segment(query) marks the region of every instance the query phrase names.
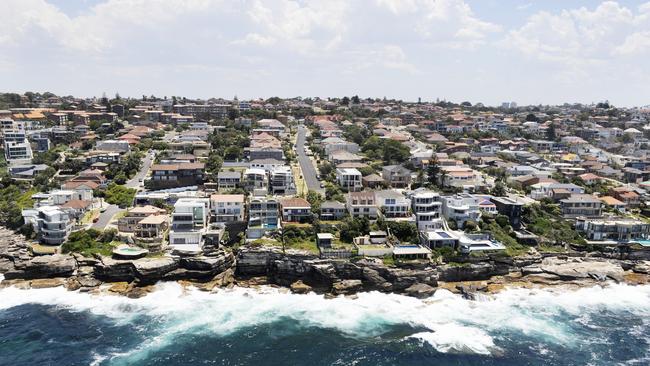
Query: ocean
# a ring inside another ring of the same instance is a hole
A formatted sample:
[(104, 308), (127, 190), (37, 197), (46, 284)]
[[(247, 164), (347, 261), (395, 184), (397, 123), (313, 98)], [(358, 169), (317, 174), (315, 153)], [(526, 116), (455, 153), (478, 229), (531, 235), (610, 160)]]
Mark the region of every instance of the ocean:
[(72, 292), (59, 288), (22, 290), (14, 288), (0, 289), (0, 365), (310, 365), (606, 365), (650, 365), (650, 286), (613, 285), (572, 290), (543, 290), (511, 289), (472, 301), (440, 289), (432, 298), (421, 300), (393, 294), (362, 293), (356, 298), (327, 299), (317, 294), (296, 295), (272, 288), (252, 289), (238, 288), (210, 293), (184, 288), (174, 282), (157, 285), (156, 291), (140, 299)]

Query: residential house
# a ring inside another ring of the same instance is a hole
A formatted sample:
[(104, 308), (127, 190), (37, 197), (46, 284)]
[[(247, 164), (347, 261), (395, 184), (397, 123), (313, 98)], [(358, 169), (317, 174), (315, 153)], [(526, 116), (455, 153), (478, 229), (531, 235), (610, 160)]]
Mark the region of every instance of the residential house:
[(156, 215), (166, 215), (166, 210), (164, 209), (149, 205), (144, 206), (138, 206), (128, 210), (127, 211), (124, 217), (120, 218), (118, 221), (118, 231), (128, 233), (134, 232), (137, 224), (143, 219), (149, 216)]
[(580, 216), (593, 217), (601, 216), (602, 212), (602, 201), (593, 195), (585, 194), (572, 194), (570, 197), (560, 200), (561, 211), (563, 216), (569, 218), (575, 218)]
[(359, 170), (352, 168), (336, 168), (336, 176), (337, 182), (341, 188), (350, 192), (359, 191), (363, 189), (362, 182), (362, 174)]
[(243, 178), (243, 186), (247, 191), (252, 193), (255, 196), (265, 196), (268, 192), (268, 177), (266, 171), (262, 169), (258, 168), (249, 168), (244, 171)]
[(244, 221), (245, 205), (244, 201), (246, 197), (242, 194), (212, 194), (210, 198), (211, 209), (215, 222), (219, 222), (224, 223), (229, 222)]
[(235, 189), (241, 186), (242, 182), (242, 173), (239, 171), (225, 171), (223, 170), (218, 172), (217, 176), (217, 180), (218, 186), (219, 191), (226, 191)]
[(260, 238), (270, 231), (277, 230), (280, 226), (279, 202), (275, 198), (267, 197), (255, 197), (251, 199), (249, 206), (249, 218), (247, 232), (247, 238), (252, 239)]
[(491, 201), (495, 204), (497, 212), (501, 215), (507, 216), (509, 220), (511, 226), (516, 230), (521, 227), (521, 215), (523, 204), (513, 199), (506, 197), (492, 197)]
[(73, 225), (73, 221), (67, 210), (57, 206), (42, 206), (32, 209), (26, 209), (22, 211), (22, 215), (26, 224), (31, 224), (34, 230), (37, 234), (40, 242), (47, 245), (59, 245), (65, 242), (72, 231)]
[(138, 222), (135, 227), (133, 233), (133, 239), (136, 244), (149, 250), (150, 253), (156, 253), (163, 250), (165, 237), (169, 227), (169, 217), (166, 215), (149, 215)]
[(640, 204), (640, 195), (630, 188), (628, 187), (618, 187), (610, 189), (610, 195), (626, 204), (629, 207), (638, 207)]
[(391, 187), (396, 188), (406, 188), (410, 186), (412, 177), (411, 176), (412, 172), (408, 169), (400, 165), (390, 165), (382, 167), (382, 177)]
[(441, 223), (441, 213), (442, 203), (440, 195), (436, 192), (425, 190), (420, 190), (411, 194), (411, 208), (416, 218), (416, 222), (419, 230), (428, 230), (440, 227)]
[(179, 198), (174, 205), (174, 210), (171, 216), (171, 229), (169, 235), (169, 243), (172, 248), (184, 252), (198, 252), (202, 249), (204, 236), (208, 222), (210, 202), (209, 198)]
[(364, 177), (362, 177), (361, 181), (363, 186), (368, 188), (375, 189), (383, 187), (386, 183), (382, 177), (378, 175), (373, 173), (368, 175)]
[(584, 218), (577, 218), (575, 227), (577, 231), (581, 233), (588, 241), (620, 243), (626, 243), (641, 240), (647, 240), (650, 233), (650, 224), (646, 222), (639, 220), (624, 218), (615, 218), (598, 218), (594, 219)]
[(400, 218), (411, 218), (410, 207), (412, 202), (402, 194), (392, 190), (383, 190), (381, 191), (375, 191), (375, 197), (376, 203), (382, 215), (387, 219)]
[(375, 198), (375, 192), (369, 191), (364, 191), (360, 192), (351, 192), (346, 195), (346, 206), (350, 215), (354, 217), (366, 217), (370, 219), (376, 219), (378, 215), (378, 209)]
[(324, 221), (327, 220), (338, 220), (344, 217), (346, 213), (346, 209), (345, 204), (341, 203), (337, 201), (326, 201), (321, 203), (320, 209), (320, 219)]
[(296, 188), (292, 171), (290, 167), (285, 165), (272, 169), (269, 175), (269, 181), (270, 193), (276, 195), (276, 194), (283, 195), (291, 195), (296, 193)]
[(173, 188), (186, 186), (199, 185), (203, 183), (205, 163), (179, 163), (177, 164), (154, 164), (151, 168), (151, 176), (147, 182), (151, 189), (156, 189)]
[(471, 221), (478, 222), (481, 216), (479, 205), (480, 200), (478, 197), (465, 193), (452, 196), (442, 196), (442, 211), (443, 215), (446, 219), (455, 221), (458, 228), (463, 228), (467, 221)]
[(306, 200), (302, 198), (297, 198), (284, 198), (280, 199), (280, 203), (282, 215), (282, 220), (286, 222), (310, 222), (312, 217), (311, 208), (311, 204)]
[(351, 153), (345, 150), (336, 150), (331, 152), (328, 156), (329, 160), (336, 166), (343, 163), (359, 163), (364, 159), (357, 154)]

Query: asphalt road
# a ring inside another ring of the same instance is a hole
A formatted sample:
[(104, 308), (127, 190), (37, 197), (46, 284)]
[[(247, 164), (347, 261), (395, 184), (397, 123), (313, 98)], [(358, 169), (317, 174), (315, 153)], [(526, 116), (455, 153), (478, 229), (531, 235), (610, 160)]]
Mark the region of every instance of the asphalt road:
[[(144, 180), (154, 160), (150, 153), (148, 153), (142, 161), (142, 167), (133, 178), (126, 182), (125, 186), (129, 188), (140, 189), (144, 184), (139, 180)], [(110, 204), (105, 206), (107, 210), (101, 212), (97, 222), (92, 225), (92, 228), (102, 230), (109, 224), (113, 216), (118, 213), (124, 211), (124, 210), (115, 205)]]
[(144, 179), (148, 173), (150, 168), (153, 163), (153, 159), (150, 152), (147, 152), (146, 156), (142, 161), (142, 166), (141, 168), (132, 179), (126, 182), (125, 186), (129, 188), (139, 188), (144, 184), (140, 180), (144, 181)]
[(307, 128), (301, 125), (297, 129), (296, 149), (298, 162), (299, 162), (303, 177), (307, 185), (308, 190), (317, 192), (323, 195), (325, 194), (325, 190), (320, 187), (321, 182), (317, 178), (317, 173), (315, 168), (310, 159), (306, 154), (305, 149), (305, 143)]
[(101, 230), (105, 229), (110, 222), (113, 216), (124, 210), (115, 205), (111, 204), (103, 207), (107, 208), (104, 212), (101, 212), (97, 222), (93, 223), (92, 228), (94, 229)]

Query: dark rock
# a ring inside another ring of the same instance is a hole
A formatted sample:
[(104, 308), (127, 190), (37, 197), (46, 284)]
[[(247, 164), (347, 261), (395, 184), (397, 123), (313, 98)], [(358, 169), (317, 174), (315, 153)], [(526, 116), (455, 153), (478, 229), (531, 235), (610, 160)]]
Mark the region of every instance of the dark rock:
[(74, 274), (74, 273), (77, 268), (77, 263), (73, 257), (69, 255), (57, 254), (34, 257), (26, 261), (16, 262), (14, 271), (5, 272), (5, 278), (10, 279), (14, 278), (35, 279), (61, 277), (68, 277)]
[(406, 295), (422, 299), (422, 298), (426, 298), (431, 297), (435, 293), (436, 289), (426, 284), (414, 284), (403, 291)]
[(290, 288), (293, 293), (300, 294), (304, 294), (308, 293), (312, 291), (312, 287), (307, 285), (300, 280), (291, 284)]
[(352, 294), (359, 292), (363, 289), (363, 285), (361, 280), (345, 280), (334, 283), (332, 287), (332, 292), (337, 295), (341, 295)]

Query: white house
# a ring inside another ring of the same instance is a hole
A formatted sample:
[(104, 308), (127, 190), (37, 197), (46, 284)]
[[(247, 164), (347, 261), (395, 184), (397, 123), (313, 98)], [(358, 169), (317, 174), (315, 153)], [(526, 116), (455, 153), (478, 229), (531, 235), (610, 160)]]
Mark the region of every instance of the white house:
[(481, 215), (479, 204), (480, 202), (479, 198), (468, 194), (460, 194), (452, 196), (446, 196), (442, 197), (442, 202), (443, 214), (446, 219), (456, 221), (459, 228), (463, 227), (466, 221), (472, 220), (476, 222), (480, 219)]
[(207, 226), (209, 214), (210, 202), (209, 198), (181, 198), (174, 204), (174, 211), (172, 214), (172, 227), (169, 234), (169, 243), (172, 248), (192, 252), (200, 251), (203, 245), (203, 238)]
[(362, 173), (355, 168), (336, 168), (336, 176), (338, 184), (345, 190), (353, 192), (362, 190)]
[(244, 194), (214, 194), (210, 196), (211, 210), (214, 216), (216, 222), (228, 222), (243, 221), (244, 217)]
[(73, 220), (67, 212), (59, 207), (55, 206), (43, 206), (33, 209), (26, 209), (22, 211), (23, 218), (26, 224), (31, 224), (38, 236), (41, 243), (51, 245), (59, 245), (65, 242), (73, 227)]

